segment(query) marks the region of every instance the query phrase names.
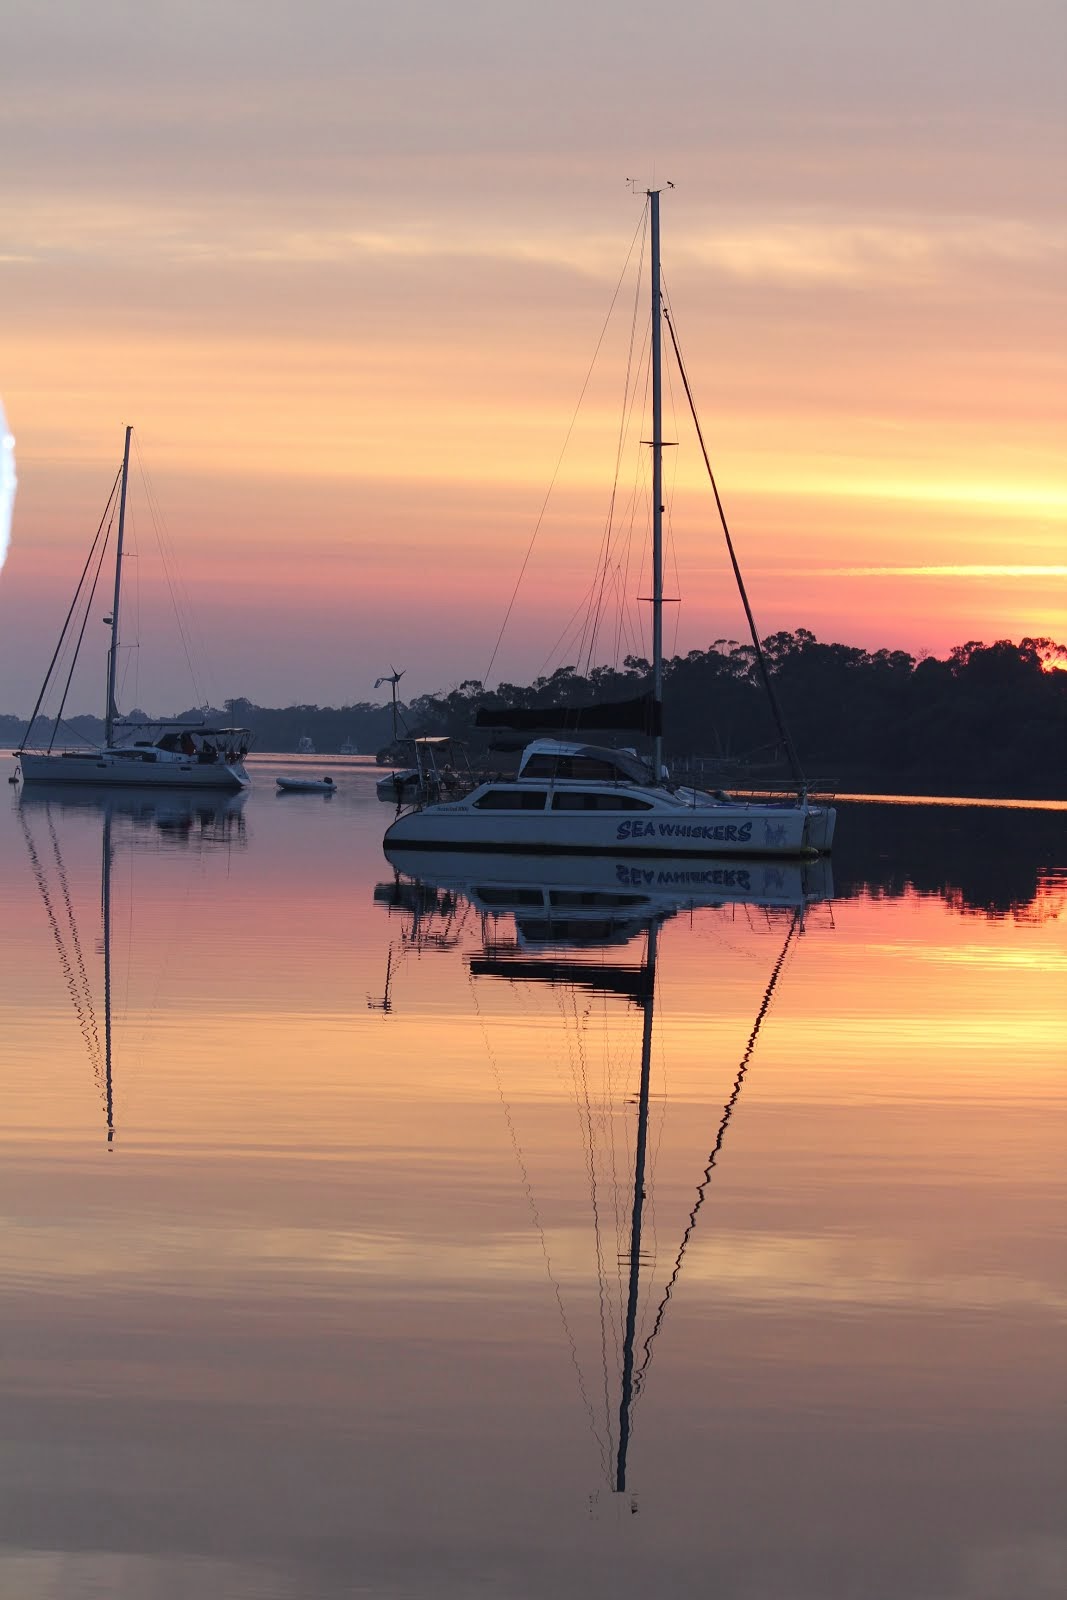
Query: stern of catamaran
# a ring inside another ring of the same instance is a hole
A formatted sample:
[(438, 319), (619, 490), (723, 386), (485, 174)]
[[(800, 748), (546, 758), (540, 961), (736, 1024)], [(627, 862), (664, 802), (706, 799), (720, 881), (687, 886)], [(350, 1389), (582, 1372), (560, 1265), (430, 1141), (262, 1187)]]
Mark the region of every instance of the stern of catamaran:
[(805, 839), (809, 847), (820, 854), (830, 854), (836, 822), (836, 809), (832, 806), (821, 804), (810, 804), (805, 827)]

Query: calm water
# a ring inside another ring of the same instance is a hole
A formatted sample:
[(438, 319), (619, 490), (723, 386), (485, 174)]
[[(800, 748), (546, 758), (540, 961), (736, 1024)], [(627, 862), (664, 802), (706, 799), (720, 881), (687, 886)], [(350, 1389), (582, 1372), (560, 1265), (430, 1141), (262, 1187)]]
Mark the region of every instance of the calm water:
[(720, 1596), (722, 1600), (1030, 1600), (1066, 1590), (1063, 1127), (1067, 962), (1067, 810), (843, 803), (833, 873), (745, 869), (734, 879), (563, 868), (542, 885), (523, 863), (424, 860), (420, 885), (384, 861), (373, 766), (316, 757), (306, 768), (339, 777), (336, 796), (277, 796), (266, 759), (243, 806), (30, 799), (5, 786), (0, 825), (4, 1145), (0, 1592), (23, 1599), (400, 1597)]

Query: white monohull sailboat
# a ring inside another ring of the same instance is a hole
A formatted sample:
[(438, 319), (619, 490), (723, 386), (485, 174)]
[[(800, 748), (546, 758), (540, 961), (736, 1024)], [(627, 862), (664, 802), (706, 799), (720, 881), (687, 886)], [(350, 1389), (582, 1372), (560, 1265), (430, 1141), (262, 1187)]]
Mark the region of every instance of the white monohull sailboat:
[[(116, 704), (126, 511), (132, 429), (127, 426), (121, 467), (81, 576), (55, 652), (17, 756), (22, 779), (28, 784), (68, 784), (198, 790), (242, 790), (251, 783), (243, 764), (250, 740), (250, 730), (182, 721), (131, 722), (120, 717)], [(84, 634), (108, 537), (106, 527), (118, 490), (113, 601), (110, 613), (104, 619), (110, 628), (103, 744), (54, 748), (63, 710), (62, 703), (47, 746), (37, 749), (30, 744), (37, 719), (66, 643), (73, 638), (73, 650), (64, 687), (64, 703)]]
[(479, 713), (479, 725), (520, 729), (554, 726), (576, 733), (585, 728), (640, 730), (652, 739), (652, 758), (575, 739), (537, 738), (524, 750), (515, 777), (490, 779), (455, 793), (429, 779), (419, 785), (414, 805), (399, 814), (385, 833), (385, 849), (451, 849), (593, 854), (802, 858), (830, 851), (836, 819), (834, 808), (811, 797), (802, 779), (788, 798), (745, 798), (673, 783), (662, 761), (662, 710), (664, 663), (662, 343), (663, 301), (660, 260), (659, 191), (650, 190), (651, 280), (652, 497), (652, 694), (631, 702), (569, 711), (548, 722), (544, 712)]

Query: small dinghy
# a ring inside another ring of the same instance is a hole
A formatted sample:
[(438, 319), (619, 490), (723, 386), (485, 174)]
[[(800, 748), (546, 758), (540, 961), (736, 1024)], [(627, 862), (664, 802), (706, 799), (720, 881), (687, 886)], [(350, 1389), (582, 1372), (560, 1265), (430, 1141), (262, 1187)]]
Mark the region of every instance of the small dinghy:
[(325, 794), (332, 794), (336, 788), (334, 781), (328, 775), (320, 779), (316, 779), (293, 777), (277, 777), (276, 782), (279, 792), (295, 792)]

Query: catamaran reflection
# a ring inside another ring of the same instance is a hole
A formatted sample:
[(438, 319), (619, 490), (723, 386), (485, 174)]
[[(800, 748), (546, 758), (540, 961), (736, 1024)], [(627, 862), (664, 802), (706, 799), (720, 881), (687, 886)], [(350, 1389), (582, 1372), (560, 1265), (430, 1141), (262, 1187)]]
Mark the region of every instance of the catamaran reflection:
[[(579, 1391), (600, 1453), (606, 1483), (613, 1495), (626, 1496), (634, 1414), (746, 1076), (787, 959), (814, 908), (829, 908), (833, 887), (828, 861), (753, 864), (728, 870), (730, 882), (686, 862), (635, 863), (520, 856), (453, 857), (391, 851), (396, 881), (377, 888), (375, 897), (395, 910), (408, 909), (424, 934), (446, 924), (451, 934), (435, 947), (455, 949), (473, 911), (478, 934), (465, 959), (473, 989), (479, 980), (502, 980), (515, 988), (541, 985), (559, 993), (564, 1025), (580, 1027), (590, 1014), (589, 996), (641, 1013), (641, 1047), (636, 1099), (631, 1081), (622, 1099), (637, 1112), (627, 1200), (621, 1196), (612, 1153), (610, 1170), (599, 1170), (594, 1152), (595, 1130), (611, 1124), (612, 1110), (591, 1105), (588, 1042), (578, 1041), (575, 1099), (584, 1120), (583, 1145), (593, 1213), (604, 1372), (602, 1416), (580, 1364), (516, 1127), (516, 1119), (486, 1036), (501, 1104), (577, 1374)], [(654, 1264), (642, 1244), (651, 1187), (649, 1136), (660, 932), (671, 919), (698, 908), (753, 915), (773, 937), (773, 958), (727, 1097), (720, 1111), (681, 1237), (650, 1317), (641, 1326)], [(611, 1273), (601, 1228), (612, 1215), (618, 1219), (618, 1273)], [(609, 1352), (618, 1352), (614, 1407), (610, 1399)]]
[[(115, 1133), (113, 1059), (112, 879), (117, 843), (132, 849), (201, 851), (245, 846), (244, 793), (211, 795), (190, 793), (155, 795), (131, 789), (52, 786), (41, 784), (22, 789), (18, 802), (18, 812), (31, 869), (57, 953), (60, 966), (104, 1108), (108, 1146), (112, 1146)], [(71, 821), (99, 822), (100, 834), (100, 988), (103, 1018), (98, 1017), (96, 986), (91, 978), (80, 926), (86, 918), (77, 905), (76, 879), (68, 869), (64, 839)]]
[(519, 936), (537, 942), (537, 928), (542, 923), (566, 942), (625, 942), (648, 916), (668, 917), (702, 907), (731, 906), (790, 910), (833, 899), (832, 867), (826, 857), (804, 861), (768, 860), (738, 862), (665, 858), (643, 861), (619, 858), (515, 854), (503, 852), (462, 853), (396, 849), (384, 851), (396, 875), (394, 885), (379, 885), (375, 898), (419, 897), (425, 909), (443, 896), (453, 917), (456, 901), (465, 902), (484, 916), (514, 915)]

